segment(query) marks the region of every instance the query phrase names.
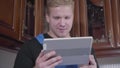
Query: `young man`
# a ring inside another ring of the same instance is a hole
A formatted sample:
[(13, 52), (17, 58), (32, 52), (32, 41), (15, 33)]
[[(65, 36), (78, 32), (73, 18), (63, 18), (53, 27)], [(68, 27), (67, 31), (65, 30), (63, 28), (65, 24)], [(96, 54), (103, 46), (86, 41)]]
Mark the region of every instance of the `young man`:
[[(43, 52), (45, 51), (42, 51), (43, 47), (42, 46), (42, 42), (41, 45), (39, 41), (37, 40), (42, 38), (41, 37), (37, 38), (34, 38), (31, 40), (25, 43), (24, 44), (20, 51), (19, 52), (16, 58), (16, 59), (15, 63), (14, 68), (34, 68), (32, 67), (37, 68), (97, 68), (97, 66), (94, 56), (92, 55), (89, 56), (89, 64), (87, 65), (83, 65), (81, 66), (77, 65), (61, 66), (56, 66), (63, 61), (61, 56), (56, 56), (56, 52), (54, 51), (49, 52), (45, 54)], [(49, 31), (45, 34), (43, 34), (44, 38), (62, 38), (71, 37), (70, 35), (70, 31), (72, 27), (73, 23), (74, 11), (74, 1), (72, 0), (47, 0), (46, 18), (46, 19), (49, 24)]]

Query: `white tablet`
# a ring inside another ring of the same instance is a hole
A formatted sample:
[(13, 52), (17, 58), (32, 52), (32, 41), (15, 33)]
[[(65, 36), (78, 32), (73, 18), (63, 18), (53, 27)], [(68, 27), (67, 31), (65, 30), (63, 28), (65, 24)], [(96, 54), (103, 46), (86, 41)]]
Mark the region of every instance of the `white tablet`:
[(58, 38), (48, 39), (44, 39), (43, 49), (47, 51), (55, 50), (57, 54), (58, 55), (62, 56), (63, 60), (63, 62), (59, 65), (71, 65), (80, 64), (78, 65), (83, 64), (88, 64), (89, 62), (89, 56), (91, 53), (91, 51), (93, 39), (92, 37), (74, 37), (70, 38)]

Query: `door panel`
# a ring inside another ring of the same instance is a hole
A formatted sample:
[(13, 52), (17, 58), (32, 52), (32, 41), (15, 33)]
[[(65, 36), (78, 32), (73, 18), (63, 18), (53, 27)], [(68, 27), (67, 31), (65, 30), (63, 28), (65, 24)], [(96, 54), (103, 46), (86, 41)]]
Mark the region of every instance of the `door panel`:
[(113, 19), (114, 33), (115, 40), (116, 44), (115, 45), (119, 47), (120, 47), (120, 19), (119, 21), (120, 17), (120, 8), (119, 4), (120, 6), (120, 1), (118, 0), (111, 0), (112, 4), (112, 11)]
[(20, 21), (21, 23), (20, 18), (21, 14), (20, 16), (21, 12), (20, 14), (21, 9), (20, 11), (21, 5), (20, 7), (21, 3), (21, 0), (0, 0), (0, 6), (1, 4), (0, 9), (1, 9), (0, 14), (0, 34), (14, 39), (18, 39), (17, 40), (21, 38), (19, 38), (20, 32)]

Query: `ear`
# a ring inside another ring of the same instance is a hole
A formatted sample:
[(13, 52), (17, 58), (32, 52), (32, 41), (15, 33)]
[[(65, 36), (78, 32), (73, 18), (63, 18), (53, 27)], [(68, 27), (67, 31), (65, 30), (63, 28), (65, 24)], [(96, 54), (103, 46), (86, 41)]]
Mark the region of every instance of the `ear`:
[(49, 16), (50, 15), (46, 14), (46, 20), (48, 24), (49, 22)]

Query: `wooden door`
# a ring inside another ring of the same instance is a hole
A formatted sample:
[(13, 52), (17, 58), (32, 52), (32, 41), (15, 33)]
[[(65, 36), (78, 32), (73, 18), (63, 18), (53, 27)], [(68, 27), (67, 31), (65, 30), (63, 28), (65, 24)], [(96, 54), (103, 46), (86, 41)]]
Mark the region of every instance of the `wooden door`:
[[(93, 4), (92, 5), (88, 5), (88, 2), (87, 4), (88, 8), (87, 6), (88, 10), (87, 9), (88, 14), (88, 35), (92, 35), (94, 39), (94, 43), (93, 45), (96, 51), (95, 50), (97, 57), (113, 56), (120, 55), (119, 48), (118, 49), (119, 43), (119, 36), (120, 38), (119, 34), (120, 36), (119, 31), (119, 11), (118, 4), (119, 6), (118, 2), (119, 3), (118, 1), (120, 0), (87, 0), (87, 2), (90, 1), (89, 3)], [(102, 4), (102, 5), (100, 4), (101, 2)], [(89, 15), (90, 13), (91, 15), (91, 16)], [(95, 6), (93, 7), (90, 6)], [(85, 28), (87, 28), (86, 26)], [(99, 2), (96, 2), (97, 1)], [(91, 29), (93, 30), (90, 30)]]
[(116, 47), (120, 47), (120, 1), (118, 0), (111, 0), (112, 4), (111, 3), (112, 7), (112, 11), (113, 19), (114, 33), (115, 40), (116, 44), (115, 43)]
[(3, 36), (17, 40), (20, 40), (21, 39), (22, 27), (22, 23), (24, 22), (23, 17), (23, 13), (21, 13), (25, 11), (21, 8), (25, 5), (23, 5), (24, 1), (25, 0), (0, 0), (0, 35)]

